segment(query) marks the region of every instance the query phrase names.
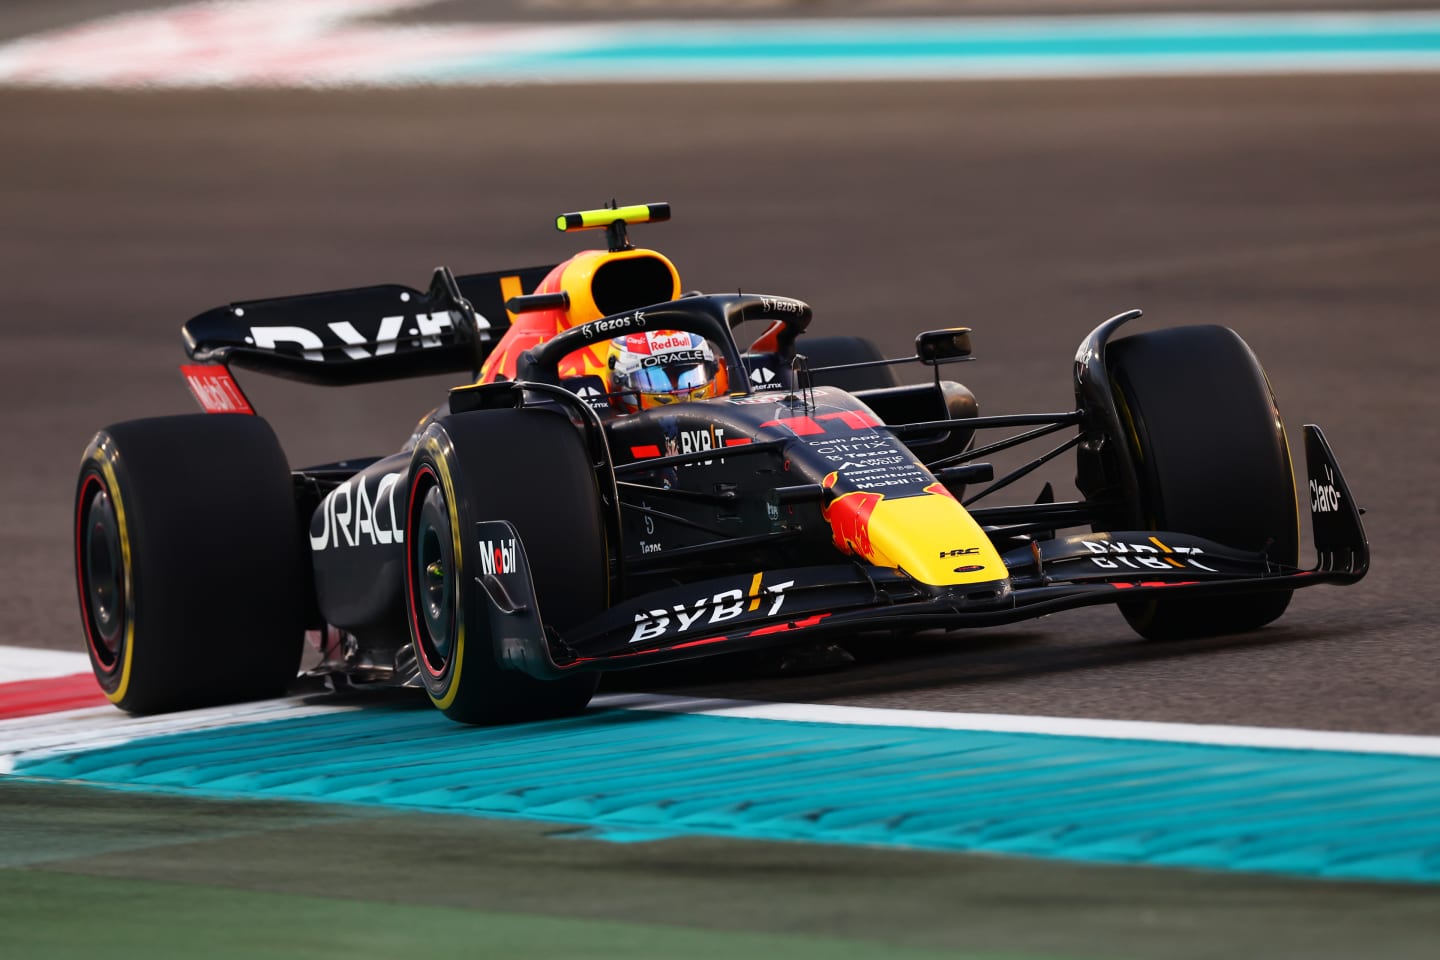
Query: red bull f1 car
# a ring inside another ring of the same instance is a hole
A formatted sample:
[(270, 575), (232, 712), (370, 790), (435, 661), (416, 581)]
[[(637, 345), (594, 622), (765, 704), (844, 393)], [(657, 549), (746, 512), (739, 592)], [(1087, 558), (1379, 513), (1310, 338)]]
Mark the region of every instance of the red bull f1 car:
[[(99, 432), (85, 452), (74, 501), (77, 585), (87, 647), (101, 688), (123, 710), (154, 712), (277, 695), (296, 677), (309, 636), (306, 671), (344, 685), (423, 686), (438, 709), (459, 722), (486, 723), (563, 716), (586, 706), (603, 672), (883, 629), (892, 635), (1003, 624), (1088, 605), (1113, 603), (1139, 634), (1154, 639), (1253, 631), (1280, 616), (1298, 587), (1359, 581), (1370, 563), (1359, 511), (1320, 429), (1304, 427), (1305, 475), (1298, 498), (1289, 442), (1264, 373), (1244, 341), (1223, 326), (1177, 327), (1116, 336), (1138, 309), (1102, 322), (1078, 346), (1073, 410), (981, 417), (972, 393), (942, 372), (972, 358), (968, 328), (919, 332), (913, 356), (885, 360), (865, 339), (813, 336), (809, 305), (787, 296), (686, 293), (670, 259), (630, 243), (627, 227), (670, 217), (667, 204), (613, 206), (560, 216), (560, 230), (604, 230), (607, 243), (556, 265), (460, 276), (440, 267), (427, 290), (388, 285), (229, 304), (185, 323), (186, 380), (205, 413), (117, 423)], [(231, 371), (256, 371), (326, 386), (447, 372), (467, 374), (394, 454), (292, 469), (268, 424), (255, 413)], [(1078, 498), (1001, 498), (1015, 482), (1060, 456), (1074, 456)], [(997, 478), (992, 455), (1036, 443), (1034, 458)], [(1318, 559), (1299, 565), (1301, 513), (1308, 512)], [(906, 365), (922, 374), (906, 385), (895, 374)]]

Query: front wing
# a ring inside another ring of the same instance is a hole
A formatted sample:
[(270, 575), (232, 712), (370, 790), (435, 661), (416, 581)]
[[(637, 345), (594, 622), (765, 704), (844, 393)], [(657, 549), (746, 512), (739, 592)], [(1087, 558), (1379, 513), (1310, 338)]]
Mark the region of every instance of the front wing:
[(981, 627), (1017, 622), (1068, 609), (1153, 596), (1234, 595), (1358, 581), (1368, 570), (1369, 552), (1358, 510), (1319, 427), (1305, 426), (1311, 518), (1318, 561), (1308, 569), (1299, 569), (1187, 534), (1151, 531), (1115, 531), (1080, 534), (1033, 542), (1004, 554), (1009, 580), (941, 589), (918, 583), (899, 571), (852, 563), (761, 571), (712, 579), (653, 593), (618, 605), (563, 638), (545, 628), (537, 606), (522, 542), (508, 521), (477, 523), (477, 539), (516, 542), (516, 555), (504, 570), (476, 578), (489, 600), (492, 635), (500, 662), (533, 676), (552, 679), (577, 670), (625, 669), (793, 642), (797, 639), (845, 631)]

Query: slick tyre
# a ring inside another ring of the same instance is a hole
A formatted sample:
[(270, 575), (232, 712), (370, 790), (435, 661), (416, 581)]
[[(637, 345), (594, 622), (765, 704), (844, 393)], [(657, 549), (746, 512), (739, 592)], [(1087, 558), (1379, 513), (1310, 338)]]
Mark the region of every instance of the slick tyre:
[[(1218, 326), (1189, 326), (1144, 333), (1117, 341), (1108, 348), (1107, 357), (1128, 446), (1137, 471), (1141, 510), (1146, 528), (1192, 534), (1242, 550), (1266, 552), (1273, 562), (1293, 566), (1298, 562), (1299, 524), (1292, 463), (1285, 430), (1266, 376), (1251, 350), (1234, 331)], [(1149, 639), (1173, 639), (1243, 632), (1271, 623), (1288, 607), (1290, 590), (1200, 599), (1162, 599), (1121, 605), (1122, 612), (1135, 631)]]
[(466, 723), (489, 724), (553, 718), (580, 712), (594, 694), (600, 676), (591, 672), (554, 680), (539, 680), (500, 664), (490, 630), (487, 596), (476, 581), (479, 545), (471, 532), (478, 521), (506, 520), (515, 526), (528, 559), (542, 621), (562, 633), (607, 608), (608, 577), (603, 518), (592, 465), (580, 434), (567, 418), (552, 412), (522, 409), (472, 412), (449, 416), (430, 424), (413, 453), (407, 513), (407, 614), (421, 677), (433, 703), (450, 719)]
[(75, 492), (74, 539), (80, 613), (92, 668), (106, 696), (124, 710), (144, 714), (279, 696), (296, 676), (303, 640), (307, 561), (300, 541), (290, 472), (280, 445), (264, 419), (239, 415), (188, 415), (124, 422), (100, 430), (85, 452)]
[[(807, 336), (798, 341), (797, 350), (806, 357), (811, 369), (828, 366), (875, 361), (885, 358), (869, 339), (851, 336), (811, 337)], [(898, 382), (891, 366), (820, 372), (814, 376), (816, 386), (832, 386), (849, 392), (897, 386)]]

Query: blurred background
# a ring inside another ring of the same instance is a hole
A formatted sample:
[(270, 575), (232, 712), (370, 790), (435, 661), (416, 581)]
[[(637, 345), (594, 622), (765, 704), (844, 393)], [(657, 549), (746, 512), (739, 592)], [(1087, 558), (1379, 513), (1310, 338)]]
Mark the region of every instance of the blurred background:
[[(1074, 347), (1097, 322), (1132, 306), (1147, 310), (1135, 328), (1218, 322), (1238, 329), (1264, 362), (1294, 437), (1305, 422), (1323, 424), (1366, 514), (1376, 565), (1359, 587), (1301, 592), (1280, 624), (1251, 637), (1158, 648), (1137, 643), (1114, 611), (1089, 611), (975, 637), (939, 638), (917, 657), (881, 656), (842, 676), (775, 682), (681, 677), (663, 681), (731, 694), (906, 706), (1418, 732), (1440, 731), (1433, 570), (1440, 463), (1436, 310), (1440, 283), (1440, 31), (1422, 4), (1192, 0), (1182, 9), (1220, 19), (1127, 18), (1182, 7), (1139, 0), (747, 0), (327, 0), (165, 4), (136, 0), (12, 0), (0, 10), (0, 437), (8, 454), (0, 485), (0, 643), (79, 649), (67, 529), (77, 457), (96, 428), (121, 419), (195, 410), (178, 374), (181, 321), (233, 300), (385, 282), (421, 285), (439, 263), (463, 272), (558, 262), (578, 246), (551, 226), (555, 214), (606, 202), (671, 201), (676, 219), (633, 232), (675, 260), (686, 288), (799, 296), (816, 307), (815, 332), (861, 334), (900, 356), (923, 328), (971, 325), (978, 362), (956, 369), (989, 413), (1068, 409)], [(395, 450), (450, 383), (438, 380), (345, 389), (308, 388), (251, 375), (242, 382), (297, 464)], [(1033, 498), (1048, 479), (1063, 500), (1075, 491), (1068, 461), (1016, 486), (1016, 497)], [(1357, 11), (1297, 20), (1238, 16), (1301, 8)]]
[[(1420, 0), (4, 0), (0, 15), (0, 644), (81, 651), (69, 536), (78, 457), (97, 428), (117, 420), (198, 410), (182, 384), (180, 324), (193, 314), (232, 301), (386, 282), (422, 286), (440, 263), (462, 273), (557, 263), (580, 245), (552, 228), (556, 214), (608, 202), (670, 201), (675, 219), (631, 233), (674, 259), (687, 289), (776, 293), (811, 302), (816, 333), (861, 335), (902, 356), (922, 329), (970, 325), (979, 361), (954, 368), (989, 414), (1070, 409), (1075, 346), (1100, 321), (1134, 306), (1147, 312), (1127, 330), (1213, 322), (1236, 328), (1264, 363), (1290, 430), (1321, 423), (1366, 514), (1374, 567), (1358, 586), (1300, 591), (1281, 621), (1252, 635), (1160, 645), (1138, 641), (1114, 610), (1083, 610), (1009, 628), (852, 645), (859, 662), (840, 672), (780, 677), (751, 660), (605, 678), (606, 688), (910, 709), (1440, 734), (1436, 511), (1440, 485), (1440, 14)], [(121, 956), (134, 930), (135, 955), (247, 954), (402, 955), (421, 948), (534, 956), (891, 956), (1216, 957), (1433, 956), (1437, 918), (1433, 888), (702, 837), (610, 844), (564, 826), (310, 805), (220, 803), (5, 781), (0, 889), (16, 930)], [(359, 388), (317, 389), (251, 375), (241, 380), (296, 464), (394, 451), (452, 383), (444, 378)], [(1068, 460), (1014, 485), (1015, 498), (1075, 494)], [(1407, 820), (1392, 825), (1396, 857), (1434, 839)], [(1327, 801), (1302, 796), (1282, 838)], [(193, 519), (223, 549), (223, 523)]]

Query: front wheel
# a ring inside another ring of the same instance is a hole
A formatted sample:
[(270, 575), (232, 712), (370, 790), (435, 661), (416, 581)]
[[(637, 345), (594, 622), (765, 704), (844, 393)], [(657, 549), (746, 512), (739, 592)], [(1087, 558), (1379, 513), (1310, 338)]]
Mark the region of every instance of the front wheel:
[(603, 519), (592, 464), (578, 430), (563, 416), (540, 410), (495, 410), (452, 415), (433, 422), (421, 436), (413, 455), (407, 513), (407, 609), (420, 675), (433, 703), (450, 718), (464, 723), (499, 723), (559, 717), (582, 711), (594, 693), (600, 676), (591, 672), (545, 681), (502, 666), (491, 634), (488, 596), (475, 580), (488, 561), (492, 567), (504, 563), (505, 544), (482, 544), (473, 532), (478, 521), (506, 520), (516, 528), (528, 560), (540, 614), (546, 624), (561, 632), (602, 612), (607, 605), (608, 578)]
[[(797, 350), (806, 357), (810, 369), (878, 361), (884, 359), (878, 348), (868, 339), (856, 336), (815, 337), (807, 336), (798, 341)], [(849, 392), (894, 387), (898, 382), (891, 366), (875, 366), (856, 369), (821, 371), (814, 376), (815, 386), (832, 386)]]
[[(1251, 350), (1234, 331), (1218, 326), (1190, 326), (1143, 333), (1116, 341), (1108, 348), (1107, 359), (1130, 453), (1137, 472), (1141, 510), (1147, 529), (1191, 534), (1242, 550), (1266, 553), (1272, 562), (1293, 567), (1298, 564), (1299, 520), (1292, 463), (1284, 426), (1265, 374)], [(1236, 633), (1258, 628), (1280, 617), (1290, 601), (1291, 590), (1197, 599), (1173, 598), (1121, 604), (1121, 610), (1133, 629), (1149, 639), (1166, 639)]]

